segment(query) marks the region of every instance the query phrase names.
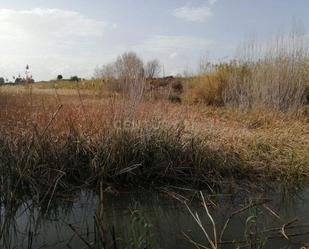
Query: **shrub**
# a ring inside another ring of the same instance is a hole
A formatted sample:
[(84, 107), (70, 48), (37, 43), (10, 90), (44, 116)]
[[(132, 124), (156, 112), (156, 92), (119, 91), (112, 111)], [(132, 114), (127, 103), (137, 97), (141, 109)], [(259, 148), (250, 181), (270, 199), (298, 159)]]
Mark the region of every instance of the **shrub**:
[(303, 104), (308, 103), (309, 73), (309, 44), (307, 38), (302, 34), (295, 32), (291, 32), (290, 36), (282, 36), (275, 39), (266, 44), (257, 45), (256, 43), (249, 43), (241, 49), (242, 53), (233, 60), (229, 62), (215, 65), (208, 63), (204, 63), (200, 68), (200, 74), (196, 77), (192, 79), (188, 79), (188, 91), (186, 94), (187, 99), (194, 102), (201, 102), (210, 105), (227, 105), (239, 108), (267, 108), (279, 111), (297, 111)]
[(81, 80), (78, 76), (71, 76), (70, 81), (76, 81), (77, 82)]
[(175, 93), (181, 93), (179, 94), (183, 93), (184, 90), (183, 87), (182, 83), (178, 81), (179, 82), (174, 82), (172, 83), (172, 87)]
[(148, 62), (147, 63), (144, 68), (145, 73), (145, 77), (149, 79), (154, 79), (152, 78), (158, 77), (161, 71), (161, 69), (160, 62), (157, 60), (152, 60)]
[(22, 84), (26, 83), (26, 80), (24, 78), (18, 77), (15, 79), (15, 84)]
[(308, 68), (309, 62), (309, 47), (303, 37), (296, 34), (293, 34), (288, 37), (280, 37), (264, 46), (250, 45), (248, 49), (244, 49), (245, 55), (240, 58), (232, 64), (227, 77), (227, 85), (223, 93), (225, 104), (243, 108), (252, 108), (258, 106), (267, 107), (275, 110), (284, 111), (295, 111), (305, 103), (306, 88), (309, 84), (309, 72)]
[(221, 71), (219, 71), (223, 69), (218, 70), (218, 71), (211, 73), (207, 75), (201, 75), (196, 77), (191, 84), (191, 99), (193, 102), (197, 102), (202, 103), (209, 105), (214, 105), (218, 106), (223, 105), (224, 101), (223, 100), (223, 92), (226, 86), (226, 81), (223, 77)]
[(129, 53), (124, 53), (116, 59), (116, 61), (95, 69), (95, 78), (100, 79), (107, 80), (107, 83), (117, 83), (117, 87), (110, 86), (109, 89), (115, 89), (124, 93), (132, 95), (133, 98), (138, 98), (142, 95), (144, 86), (144, 68), (143, 61), (139, 58), (137, 54), (133, 52), (127, 52)]

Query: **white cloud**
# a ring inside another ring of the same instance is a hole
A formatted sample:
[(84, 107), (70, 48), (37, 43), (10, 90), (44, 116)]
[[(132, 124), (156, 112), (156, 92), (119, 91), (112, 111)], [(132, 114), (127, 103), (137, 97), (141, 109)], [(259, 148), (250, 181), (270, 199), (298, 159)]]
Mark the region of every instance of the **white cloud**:
[(0, 9), (0, 38), (21, 39), (31, 39), (35, 38), (44, 39), (63, 39), (70, 40), (77, 37), (100, 36), (102, 35), (104, 30), (109, 27), (113, 27), (113, 25), (108, 23), (87, 18), (76, 12), (57, 9), (43, 9), (38, 8), (30, 10), (24, 10)]
[[(179, 18), (189, 21), (196, 22), (203, 22), (207, 20), (211, 15), (212, 17), (212, 13), (210, 8), (206, 6), (197, 7), (183, 6), (184, 7), (177, 8), (174, 10), (172, 14), (176, 17)], [(214, 3), (214, 0), (210, 0), (210, 3)]]
[(139, 50), (154, 52), (156, 53), (173, 54), (181, 52), (196, 51), (202, 50), (206, 50), (210, 49), (214, 42), (210, 40), (203, 38), (192, 36), (170, 36), (156, 35), (150, 37), (141, 43), (143, 44), (136, 47)]
[(212, 50), (215, 44), (214, 41), (202, 37), (190, 36), (178, 36), (158, 35), (154, 35), (149, 37), (143, 41), (139, 45), (131, 47), (132, 50), (136, 51), (140, 54), (145, 58), (149, 59), (154, 58), (159, 58), (161, 62), (164, 66), (165, 75), (175, 75), (178, 73), (182, 73), (184, 69), (188, 67), (188, 65), (196, 66), (195, 63), (199, 60), (200, 56), (210, 50)]
[(0, 9), (0, 49), (1, 59), (7, 62), (6, 65), (0, 65), (0, 72), (4, 71), (8, 72), (8, 76), (23, 72), (24, 65), (29, 64), (37, 69), (35, 76), (39, 78), (48, 79), (56, 70), (61, 74), (66, 72), (59, 72), (61, 69), (66, 70), (69, 65), (75, 66), (79, 69), (82, 68), (82, 63), (87, 63), (76, 57), (87, 56), (87, 52), (83, 48), (90, 44), (94, 39), (99, 40), (107, 29), (114, 28), (114, 24), (109, 23), (88, 18), (76, 12), (58, 9), (43, 9), (37, 8), (28, 10)]
[(169, 58), (173, 59), (177, 57), (178, 55), (178, 53), (176, 52), (174, 52), (170, 54), (169, 57)]
[(216, 4), (218, 0), (208, 0), (208, 2), (211, 6), (212, 5)]

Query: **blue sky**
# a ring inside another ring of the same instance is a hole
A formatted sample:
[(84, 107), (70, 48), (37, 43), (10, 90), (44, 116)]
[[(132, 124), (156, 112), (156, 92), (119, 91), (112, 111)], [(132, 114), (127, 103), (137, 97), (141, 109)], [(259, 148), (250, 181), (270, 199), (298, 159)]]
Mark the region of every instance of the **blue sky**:
[(36, 80), (46, 80), (54, 78), (59, 74), (69, 77), (76, 74), (87, 78), (91, 77), (96, 66), (110, 62), (120, 54), (126, 51), (136, 51), (145, 61), (154, 58), (158, 59), (164, 64), (165, 74), (177, 74), (189, 69), (194, 70), (201, 58), (207, 55), (210, 60), (224, 60), (232, 57), (238, 45), (248, 37), (254, 35), (260, 40), (267, 40), (272, 36), (289, 28), (294, 19), (301, 21), (305, 29), (309, 31), (309, 0), (196, 0), (192, 1), (176, 0), (60, 0), (47, 1), (43, 0), (12, 0), (8, 1), (0, 0), (0, 75), (11, 79), (13, 75), (23, 74), (25, 65), (29, 64), (33, 75)]

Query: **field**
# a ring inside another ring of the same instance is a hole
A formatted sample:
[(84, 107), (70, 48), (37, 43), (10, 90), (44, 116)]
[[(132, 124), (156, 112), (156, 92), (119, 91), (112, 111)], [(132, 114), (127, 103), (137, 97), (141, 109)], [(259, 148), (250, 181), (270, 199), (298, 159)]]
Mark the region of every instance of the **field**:
[[(10, 86), (1, 86), (0, 111), (0, 157), (2, 173), (10, 172), (10, 185), (18, 184), (26, 188), (43, 189), (52, 186), (62, 189), (79, 186), (95, 187), (100, 181), (106, 185), (121, 186), (156, 186), (166, 184), (173, 184), (185, 186), (203, 186), (228, 181), (232, 182), (241, 180), (257, 184), (261, 181), (268, 184), (283, 181), (288, 185), (295, 185), (307, 182), (309, 173), (309, 119), (304, 106), (296, 113), (284, 112), (263, 108), (244, 109), (186, 100), (190, 88), (186, 87), (186, 82), (192, 83), (195, 79), (174, 79), (165, 86), (153, 88), (149, 82), (144, 94), (139, 98), (130, 96), (126, 93), (116, 93), (107, 88), (104, 82), (87, 81), (80, 83), (59, 82), (56, 88), (54, 83), (35, 83), (30, 85)], [(171, 86), (175, 81), (185, 86), (183, 91)], [(176, 95), (181, 101), (174, 101)], [(163, 78), (156, 83), (164, 82)]]

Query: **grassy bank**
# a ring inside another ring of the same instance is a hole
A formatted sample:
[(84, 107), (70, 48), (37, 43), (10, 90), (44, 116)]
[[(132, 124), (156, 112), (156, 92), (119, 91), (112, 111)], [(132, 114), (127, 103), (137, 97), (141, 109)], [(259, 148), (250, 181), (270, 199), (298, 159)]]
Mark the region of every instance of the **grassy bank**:
[(0, 115), (0, 161), (3, 186), (9, 185), (19, 188), (31, 189), (39, 192), (43, 190), (50, 191), (57, 187), (64, 190), (76, 186), (96, 186), (99, 181), (109, 185), (125, 186), (175, 184), (186, 186), (203, 186), (229, 180), (246, 180), (254, 183), (276, 181), (284, 181), (288, 184), (296, 184), (307, 181), (309, 172), (309, 126), (308, 117), (304, 115), (287, 114), (260, 109), (245, 112), (227, 107), (213, 107), (200, 104), (191, 105), (185, 104), (173, 104), (166, 100), (142, 100), (138, 102), (126, 97), (116, 96), (101, 98), (81, 92), (69, 95), (59, 90), (56, 94), (34, 94), (28, 89), (21, 93), (2, 93)]

